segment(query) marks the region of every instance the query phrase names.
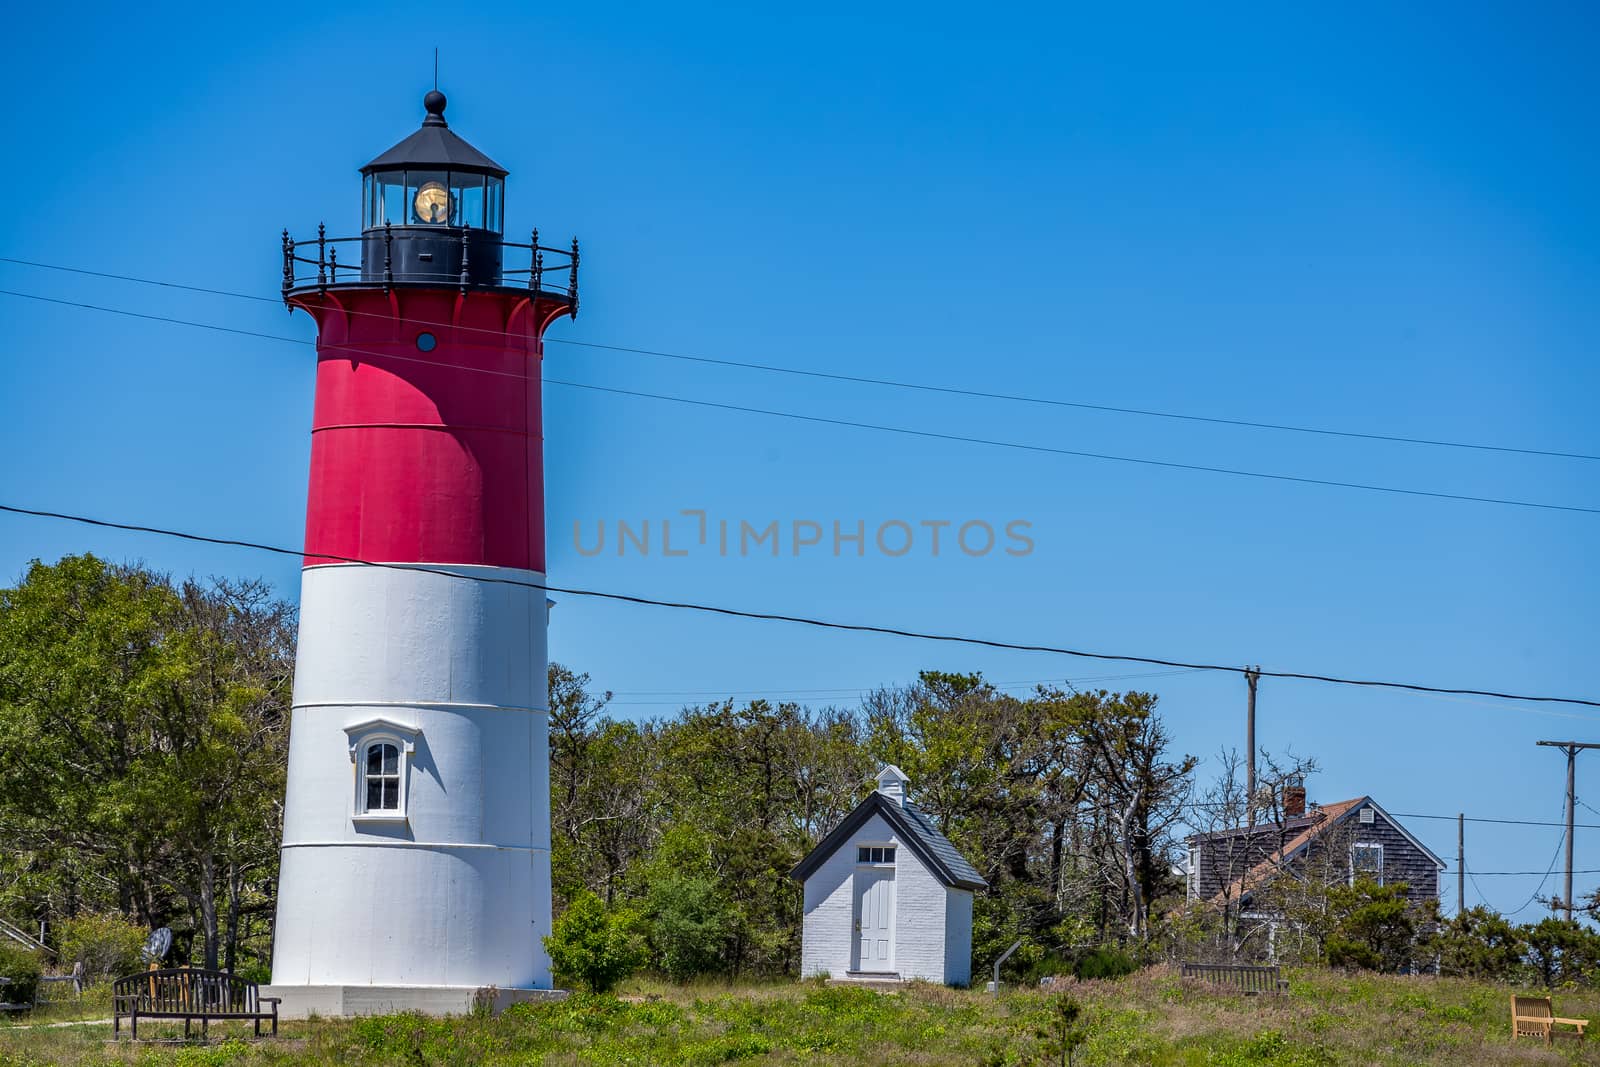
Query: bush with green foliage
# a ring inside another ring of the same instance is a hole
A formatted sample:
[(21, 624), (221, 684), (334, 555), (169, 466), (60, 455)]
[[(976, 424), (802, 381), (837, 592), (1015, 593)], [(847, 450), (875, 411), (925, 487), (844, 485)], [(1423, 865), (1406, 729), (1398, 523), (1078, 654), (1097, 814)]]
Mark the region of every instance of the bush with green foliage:
[(10, 980), (0, 993), (0, 1000), (11, 1003), (30, 1004), (34, 1001), (42, 971), (41, 963), (36, 953), (0, 937), (0, 977)]
[(1407, 899), (1407, 883), (1397, 882), (1381, 885), (1369, 877), (1361, 877), (1350, 885), (1335, 885), (1327, 890), (1327, 912), (1332, 921), (1332, 928), (1324, 943), (1328, 964), (1335, 967), (1396, 971), (1410, 963), (1414, 954), (1416, 933), (1416, 909)]
[(1534, 976), (1548, 988), (1593, 984), (1600, 979), (1600, 934), (1578, 922), (1549, 917), (1536, 924), (1522, 928), (1527, 947), (1526, 960)]
[(1448, 975), (1512, 982), (1523, 972), (1525, 955), (1527, 951), (1526, 928), (1516, 926), (1491, 909), (1481, 906), (1467, 909), (1441, 925), (1430, 945), (1439, 956), (1441, 972)]
[(91, 914), (65, 920), (58, 924), (59, 940), (58, 955), (63, 967), (82, 962), (86, 978), (91, 980), (123, 976), (139, 969), (141, 950), (147, 936), (144, 929), (115, 914)]
[(1057, 1064), (1061, 1067), (1069, 1067), (1073, 1064), (1076, 1049), (1087, 1040), (1088, 1030), (1082, 1017), (1084, 1013), (1083, 1006), (1065, 994), (1053, 998), (1046, 1023), (1035, 1030), (1035, 1035), (1042, 1045), (1041, 1051), (1046, 1063)]
[(680, 982), (696, 976), (722, 970), (725, 944), (738, 921), (717, 881), (702, 876), (669, 876), (652, 881), (645, 898), (645, 909), (649, 927), (649, 938), (657, 965), (666, 976)]
[(1080, 955), (1073, 964), (1072, 973), (1081, 980), (1100, 979), (1117, 979), (1136, 972), (1140, 967), (1138, 960), (1128, 953), (1114, 946), (1100, 946)]
[(639, 929), (639, 918), (627, 908), (609, 909), (595, 894), (585, 891), (574, 898), (553, 925), (552, 933), (543, 940), (557, 975), (580, 982), (594, 993), (606, 993), (642, 966), (648, 957)]

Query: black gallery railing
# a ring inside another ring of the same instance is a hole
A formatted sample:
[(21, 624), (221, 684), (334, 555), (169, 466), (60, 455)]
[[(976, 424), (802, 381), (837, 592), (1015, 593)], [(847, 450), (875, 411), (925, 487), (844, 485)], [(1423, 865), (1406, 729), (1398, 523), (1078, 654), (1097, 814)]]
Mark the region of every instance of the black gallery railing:
[(329, 237), (321, 224), (314, 239), (297, 241), (285, 230), (282, 236), (283, 271), (281, 288), (286, 299), (292, 292), (343, 285), (409, 285), (458, 286), (463, 293), (474, 287), (521, 288), (551, 296), (565, 296), (575, 312), (578, 299), (579, 242), (575, 237), (568, 249), (541, 245), (535, 228), (528, 243), (508, 241), (492, 231), (467, 228), (432, 227), (428, 229), (386, 225), (354, 237)]

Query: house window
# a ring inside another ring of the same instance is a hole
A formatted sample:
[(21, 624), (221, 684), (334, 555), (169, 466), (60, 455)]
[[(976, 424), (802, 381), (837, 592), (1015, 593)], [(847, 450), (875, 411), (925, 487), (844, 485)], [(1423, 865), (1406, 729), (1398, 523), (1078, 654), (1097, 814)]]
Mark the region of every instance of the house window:
[(398, 745), (390, 741), (377, 741), (366, 746), (365, 766), (363, 771), (364, 797), (363, 813), (400, 813), (401, 774)]
[(1375, 843), (1355, 843), (1351, 849), (1351, 884), (1358, 878), (1366, 876), (1371, 878), (1381, 886), (1383, 882), (1383, 845)]
[(893, 864), (895, 859), (896, 846), (859, 846), (857, 852), (857, 864)]
[(1187, 889), (1187, 894), (1190, 899), (1195, 899), (1199, 892), (1199, 870), (1201, 851), (1199, 846), (1193, 846), (1188, 849), (1188, 862), (1186, 875)]

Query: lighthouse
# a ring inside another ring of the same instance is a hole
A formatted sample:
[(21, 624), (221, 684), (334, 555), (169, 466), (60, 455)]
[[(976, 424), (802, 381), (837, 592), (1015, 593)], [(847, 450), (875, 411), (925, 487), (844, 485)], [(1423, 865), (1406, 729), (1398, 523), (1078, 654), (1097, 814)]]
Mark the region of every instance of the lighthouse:
[(283, 237), (283, 298), (317, 323), (317, 366), (304, 557), (272, 979), (286, 1015), (467, 1011), (491, 989), (499, 1001), (538, 996), (552, 984), (543, 942), (551, 923), (547, 660), (540, 367), (543, 331), (578, 308), (578, 246), (541, 248), (537, 229), (515, 242), (505, 234), (505, 170), (449, 127), (443, 93), (426, 94), (422, 127), (362, 168), (360, 235)]

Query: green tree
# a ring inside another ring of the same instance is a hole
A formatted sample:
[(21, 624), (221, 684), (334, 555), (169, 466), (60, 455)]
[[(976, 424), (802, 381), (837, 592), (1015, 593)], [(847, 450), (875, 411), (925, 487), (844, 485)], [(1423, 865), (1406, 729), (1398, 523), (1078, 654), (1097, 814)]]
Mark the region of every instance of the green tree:
[(610, 909), (594, 894), (585, 890), (574, 898), (553, 925), (551, 934), (543, 940), (557, 974), (581, 982), (594, 993), (608, 992), (644, 964), (647, 954), (636, 915), (627, 907)]
[(651, 883), (644, 904), (649, 925), (649, 939), (662, 972), (676, 982), (723, 969), (727, 941), (735, 926), (737, 918), (716, 881), (708, 877), (688, 875), (669, 875)]
[(1522, 928), (1527, 946), (1527, 961), (1532, 971), (1547, 988), (1593, 983), (1600, 975), (1600, 934), (1578, 922), (1552, 917)]
[(1431, 944), (1438, 953), (1443, 974), (1499, 981), (1512, 981), (1522, 970), (1527, 944), (1524, 929), (1513, 924), (1491, 909), (1481, 906), (1467, 909), (1441, 925)]
[(1416, 934), (1416, 912), (1408, 900), (1406, 883), (1398, 882), (1381, 885), (1369, 877), (1362, 876), (1349, 885), (1333, 885), (1327, 891), (1327, 910), (1332, 920), (1332, 928), (1324, 947), (1330, 966), (1394, 971), (1411, 962)]
[(1087, 1039), (1087, 1029), (1082, 1020), (1083, 1006), (1069, 996), (1062, 994), (1051, 999), (1047, 1022), (1036, 1030), (1036, 1038), (1042, 1042), (1042, 1053), (1047, 1062), (1058, 1064), (1062, 1067), (1072, 1067), (1076, 1049)]
[(293, 654), (294, 613), (259, 582), (174, 583), (141, 567), (114, 567), (88, 555), (31, 565), (21, 583), (0, 593), (0, 830), (11, 863), (32, 871), (44, 898), (34, 902), (38, 917), (69, 917), (83, 910), (116, 909), (145, 926), (186, 925), (199, 938), (206, 966), (233, 965), (243, 916), (268, 905), (259, 890), (275, 873)]

